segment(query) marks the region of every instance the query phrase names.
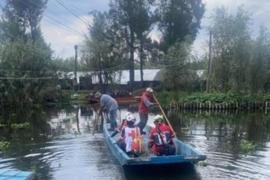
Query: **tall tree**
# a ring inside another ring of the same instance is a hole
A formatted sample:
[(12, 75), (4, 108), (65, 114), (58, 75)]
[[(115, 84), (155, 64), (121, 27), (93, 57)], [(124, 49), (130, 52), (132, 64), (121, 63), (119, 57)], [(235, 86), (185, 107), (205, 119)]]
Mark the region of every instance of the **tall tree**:
[(2, 20), (0, 23), (0, 27), (2, 48), (0, 54), (1, 58), (0, 62), (2, 79), (0, 81), (1, 90), (0, 93), (3, 105), (16, 106), (20, 106), (23, 108), (25, 104), (30, 105), (42, 103), (46, 98), (51, 95), (47, 90), (55, 88), (55, 73), (51, 69), (51, 50), (43, 39), (39, 26), (40, 22), (47, 0), (40, 0), (36, 1), (32, 0), (23, 1), (17, 0), (7, 0), (6, 5), (3, 11)]
[(26, 0), (22, 1), (18, 0), (7, 0), (6, 5), (4, 9), (3, 19), (1, 23), (2, 28), (1, 29), (2, 36), (6, 38), (6, 40), (14, 41), (19, 38), (20, 39), (26, 40), (30, 38), (34, 41), (41, 40), (42, 38), (40, 28), (40, 22), (48, 0)]
[(251, 48), (250, 44), (251, 40), (248, 25), (250, 17), (243, 9), (239, 9), (235, 15), (231, 15), (223, 8), (216, 9), (216, 13), (213, 18), (213, 25), (211, 28), (213, 35), (212, 52), (213, 50), (213, 75), (214, 89), (226, 91), (231, 90), (239, 91), (247, 89), (247, 72), (246, 67), (250, 60), (250, 51), (247, 50)]
[(171, 46), (165, 56), (166, 62), (165, 75), (164, 73), (165, 78), (165, 82), (169, 82), (171, 83), (166, 83), (166, 86), (171, 89), (175, 90), (184, 89), (188, 86), (187, 84), (191, 82), (194, 78), (194, 75), (189, 66), (189, 58), (191, 46), (191, 42), (192, 42), (191, 38), (185, 38), (187, 39), (183, 42), (178, 42)]
[(204, 5), (201, 0), (162, 0), (158, 2), (157, 14), (159, 17), (159, 27), (163, 35), (162, 42), (161, 46), (163, 51), (167, 51), (171, 45), (172, 45), (176, 42), (180, 41), (184, 41), (186, 36), (189, 35), (194, 39), (197, 33), (200, 26), (201, 19), (203, 15), (204, 11)]
[(136, 17), (137, 22), (132, 22), (135, 24), (134, 27), (136, 36), (139, 43), (139, 52), (140, 66), (141, 84), (143, 87), (143, 65), (146, 57), (144, 51), (148, 50), (147, 49), (146, 45), (150, 43), (148, 36), (152, 29), (151, 27), (155, 21), (154, 20), (154, 15), (152, 11), (151, 13), (151, 9), (153, 1), (154, 0), (138, 0), (135, 7), (134, 8), (137, 13), (137, 19)]
[(121, 54), (122, 54), (125, 44), (119, 37), (122, 32), (118, 31), (118, 27), (113, 23), (106, 12), (103, 13), (95, 11), (91, 13), (94, 17), (94, 21), (93, 26), (89, 26), (89, 37), (86, 38), (84, 47), (82, 53), (82, 60), (85, 65), (91, 70), (95, 71), (97, 73), (101, 87), (104, 89), (103, 84), (113, 83), (113, 76), (115, 71), (121, 69), (123, 63), (122, 62)]
[[(124, 37), (126, 41), (127, 46), (129, 50), (129, 59), (130, 81), (130, 85), (133, 89), (134, 75), (135, 60), (134, 55), (136, 51), (136, 40), (140, 39), (139, 40), (140, 44), (140, 59), (144, 58), (143, 57), (143, 44), (151, 25), (150, 14), (150, 6), (152, 2), (151, 0), (113, 0), (110, 5), (110, 14), (114, 21), (116, 23), (120, 25), (119, 27), (125, 31)], [(141, 63), (142, 66), (142, 60)]]
[(248, 81), (248, 85), (251, 93), (256, 93), (256, 92), (264, 90), (269, 75), (270, 55), (270, 51), (269, 53), (270, 47), (270, 38), (268, 30), (263, 26), (262, 27), (261, 25), (259, 34), (255, 41), (252, 42), (251, 56), (249, 66), (247, 69), (248, 71), (247, 75)]

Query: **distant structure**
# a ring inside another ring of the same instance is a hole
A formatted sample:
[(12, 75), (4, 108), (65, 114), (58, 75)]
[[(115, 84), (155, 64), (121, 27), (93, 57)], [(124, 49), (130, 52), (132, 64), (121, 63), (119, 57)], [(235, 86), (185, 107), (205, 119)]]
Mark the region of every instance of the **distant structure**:
[[(99, 80), (98, 77), (97, 72), (91, 71), (87, 71), (89, 72), (77, 72), (76, 84), (80, 87), (74, 87), (81, 90), (100, 90)], [(113, 75), (113, 83), (111, 84), (106, 84), (104, 85), (106, 90), (118, 89), (119, 90), (128, 90), (129, 80), (129, 70), (122, 70), (120, 71), (116, 71)], [(160, 86), (164, 78), (164, 74), (162, 69), (144, 69), (143, 72), (144, 76), (143, 87), (150, 87), (148, 86), (155, 87)], [(75, 77), (74, 72), (62, 72), (58, 71), (59, 86), (60, 84), (62, 89), (72, 89), (73, 87), (74, 82), (73, 82)], [(206, 89), (205, 88), (206, 78), (205, 74), (207, 72), (204, 70), (196, 70), (196, 74), (199, 85), (198, 85), (197, 89), (202, 90)], [(135, 82), (133, 83), (135, 90), (138, 89), (142, 88), (140, 79), (141, 81), (140, 74), (140, 70), (135, 70)]]
[[(77, 77), (76, 79), (77, 83), (80, 87), (79, 89), (83, 90), (96, 89), (99, 84), (98, 74), (97, 76), (96, 72), (90, 71), (88, 72), (77, 72)], [(162, 77), (161, 73), (161, 69), (145, 69), (143, 70), (144, 76), (144, 85), (145, 87), (151, 85), (151, 86), (155, 86), (160, 84), (163, 77)], [(121, 88), (126, 88), (129, 82), (129, 70), (123, 70), (119, 71), (116, 71), (113, 76), (113, 85), (116, 86), (121, 86)], [(68, 89), (72, 88), (72, 81), (75, 77), (74, 72), (60, 72), (60, 71), (56, 74), (58, 74), (59, 82), (62, 88), (64, 89)], [(141, 84), (140, 77), (140, 70), (135, 70), (135, 79), (134, 86), (137, 87), (141, 87), (140, 84)]]

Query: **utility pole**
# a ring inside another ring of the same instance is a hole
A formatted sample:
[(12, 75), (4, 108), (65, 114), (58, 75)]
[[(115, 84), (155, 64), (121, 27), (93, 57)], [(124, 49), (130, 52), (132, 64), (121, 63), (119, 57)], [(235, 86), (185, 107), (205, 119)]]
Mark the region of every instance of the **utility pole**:
[(208, 94), (209, 91), (211, 86), (210, 83), (210, 79), (212, 71), (212, 32), (210, 29), (209, 36), (209, 50), (208, 65), (208, 72), (207, 79), (206, 90)]
[(78, 89), (77, 78), (77, 63), (78, 65), (77, 61), (78, 51), (77, 53), (78, 49), (78, 45), (76, 45), (74, 46), (75, 52), (75, 67), (74, 71), (75, 81), (75, 91), (79, 90)]

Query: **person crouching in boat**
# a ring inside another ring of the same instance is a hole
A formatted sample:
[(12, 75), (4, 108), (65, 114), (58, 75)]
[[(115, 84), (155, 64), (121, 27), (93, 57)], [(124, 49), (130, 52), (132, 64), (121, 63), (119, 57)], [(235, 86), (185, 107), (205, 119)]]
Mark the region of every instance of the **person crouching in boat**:
[(135, 117), (131, 114), (129, 114), (126, 119), (127, 125), (128, 126), (124, 127), (121, 133), (121, 137), (119, 142), (120, 142), (119, 146), (130, 156), (136, 157), (140, 155), (142, 152), (142, 138), (140, 133), (140, 129), (134, 125), (135, 121), (136, 121)]
[(171, 155), (175, 154), (175, 146), (173, 142), (174, 134), (170, 127), (164, 123), (162, 123), (163, 117), (160, 115), (158, 115), (154, 117), (154, 123), (155, 127), (151, 129), (150, 134), (149, 145), (151, 149), (152, 153), (158, 156), (167, 155)]

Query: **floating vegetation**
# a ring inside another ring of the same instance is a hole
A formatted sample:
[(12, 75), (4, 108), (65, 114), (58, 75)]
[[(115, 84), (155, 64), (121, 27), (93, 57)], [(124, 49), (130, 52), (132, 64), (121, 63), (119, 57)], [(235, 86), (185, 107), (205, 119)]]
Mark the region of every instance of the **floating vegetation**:
[(255, 150), (256, 146), (255, 144), (251, 142), (246, 140), (242, 140), (240, 144), (241, 153), (242, 151), (245, 155), (246, 154), (253, 152)]
[(15, 123), (11, 124), (11, 128), (14, 129), (29, 129), (31, 126), (29, 122), (24, 122), (26, 123)]

